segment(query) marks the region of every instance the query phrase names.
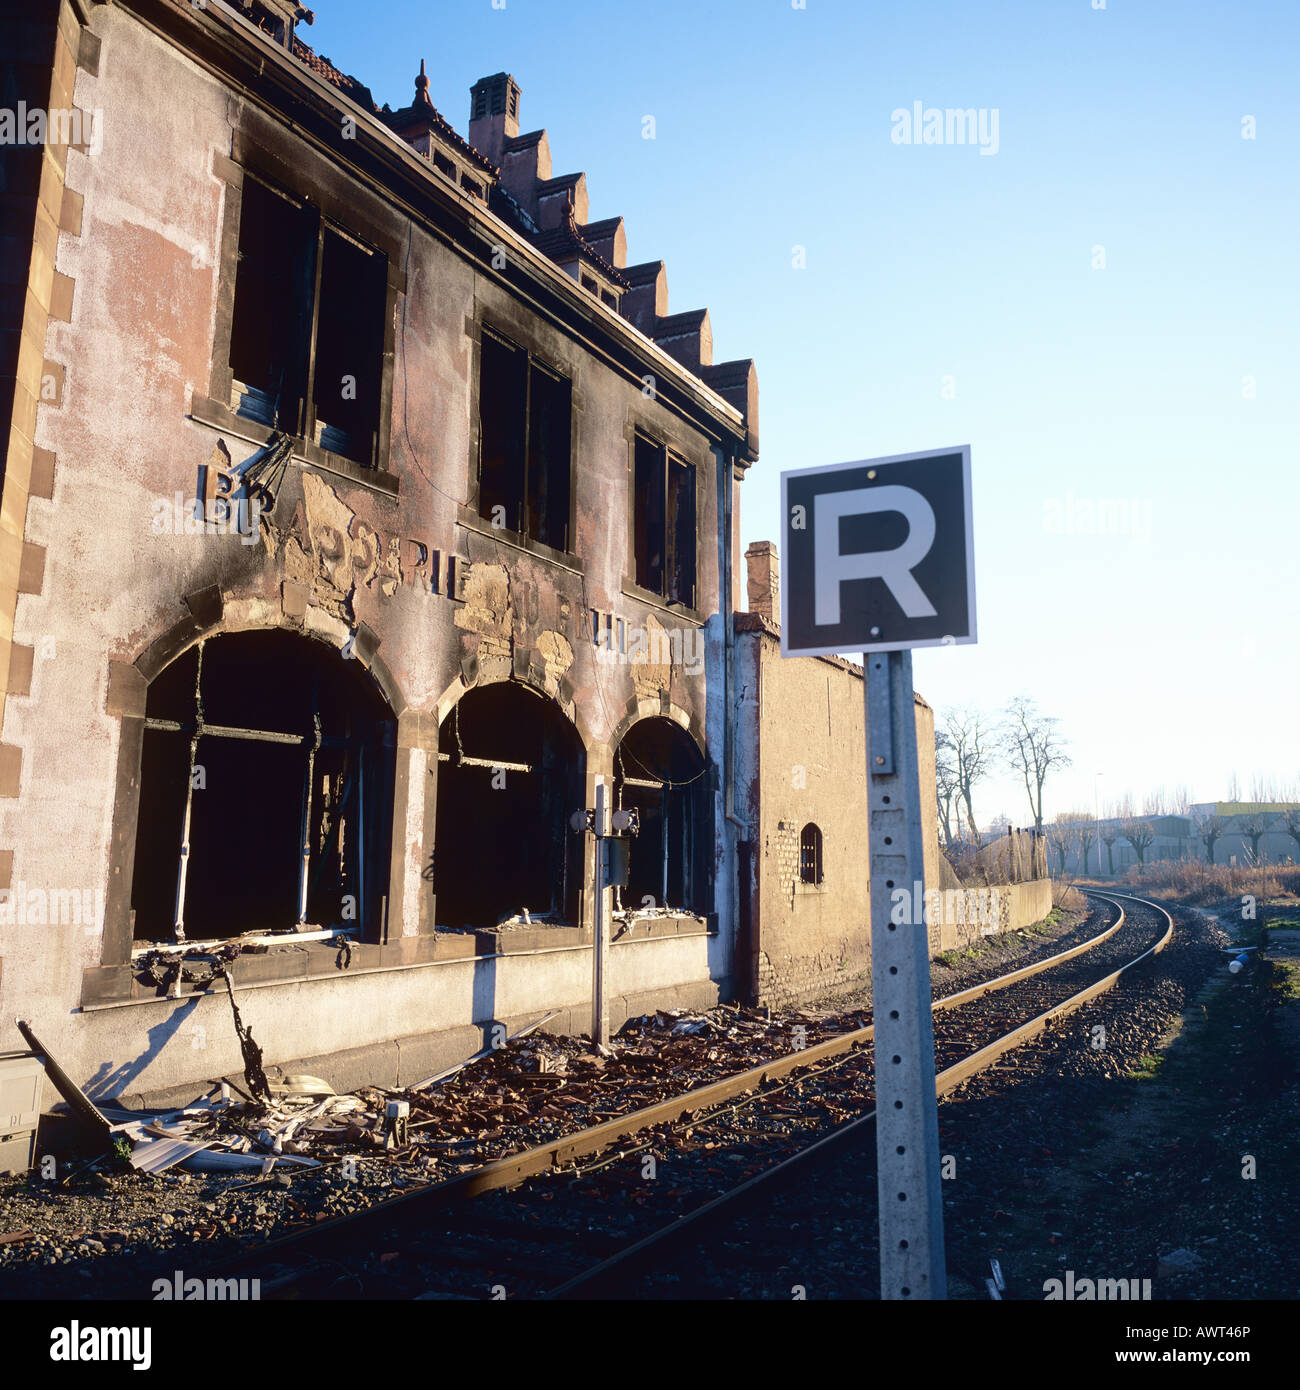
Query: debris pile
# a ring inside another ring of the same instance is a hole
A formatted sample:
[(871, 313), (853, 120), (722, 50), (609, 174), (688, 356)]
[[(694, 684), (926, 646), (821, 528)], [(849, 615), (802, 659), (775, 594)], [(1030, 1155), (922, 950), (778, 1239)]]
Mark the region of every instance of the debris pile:
[(303, 1075), (269, 1081), (257, 1046), (234, 1012), (246, 1068), (242, 1086), (225, 1077), (197, 1102), (175, 1111), (129, 1111), (94, 1105), (69, 1083), (64, 1098), (99, 1117), (111, 1142), (130, 1144), (129, 1164), (138, 1171), (155, 1174), (174, 1168), (193, 1173), (266, 1175), (372, 1158), (405, 1169), (408, 1180), (438, 1182), (466, 1169), (665, 1100), (691, 1086), (704, 1085), (862, 1024), (863, 1019), (804, 1011), (773, 1018), (766, 1012), (722, 1005), (703, 1013), (668, 1010), (630, 1020), (609, 1048), (537, 1031), (554, 1015), (550, 1013), (494, 1047), (406, 1088), (365, 1087), (343, 1096), (322, 1079)]

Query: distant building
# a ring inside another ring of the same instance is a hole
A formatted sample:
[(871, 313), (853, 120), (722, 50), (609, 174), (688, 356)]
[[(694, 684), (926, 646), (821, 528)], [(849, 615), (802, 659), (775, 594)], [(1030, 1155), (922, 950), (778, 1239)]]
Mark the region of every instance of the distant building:
[[(1219, 802), (1191, 805), (1188, 814), (1085, 819), (1070, 825), (1053, 824), (1046, 827), (1049, 862), (1053, 872), (1082, 873), (1120, 874), (1138, 863), (1137, 849), (1124, 835), (1133, 826), (1146, 826), (1154, 835), (1144, 852), (1144, 862), (1190, 860), (1208, 862), (1203, 825), (1212, 816), (1222, 821), (1221, 831), (1213, 846), (1213, 863), (1245, 865), (1255, 852), (1248, 828), (1265, 827), (1257, 842), (1260, 859), (1272, 863), (1300, 862), (1300, 846), (1285, 830), (1285, 813), (1300, 808), (1300, 802), (1261, 803)], [(1091, 837), (1086, 866), (1080, 861), (1079, 830)]]

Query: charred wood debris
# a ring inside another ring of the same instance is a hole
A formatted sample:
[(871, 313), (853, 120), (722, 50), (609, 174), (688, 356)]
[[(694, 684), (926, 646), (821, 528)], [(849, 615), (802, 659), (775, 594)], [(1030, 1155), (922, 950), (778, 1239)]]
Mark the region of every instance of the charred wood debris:
[(245, 1066), (243, 1077), (223, 1077), (193, 1104), (172, 1110), (126, 1110), (91, 1100), (68, 1078), (34, 1032), (24, 1024), (30, 1046), (46, 1058), (47, 1073), (74, 1114), (95, 1121), (91, 1158), (59, 1165), (58, 1177), (48, 1181), (35, 1172), (0, 1194), (0, 1288), (23, 1270), (47, 1269), (21, 1297), (69, 1287), (68, 1277), (86, 1273), (105, 1256), (128, 1256), (134, 1264), (172, 1244), (261, 1238), (369, 1205), (399, 1192), (443, 1182), (490, 1162), (632, 1112), (867, 1023), (870, 1015), (806, 1009), (780, 1014), (723, 1004), (703, 1012), (664, 1010), (629, 1020), (609, 1047), (540, 1031), (554, 1015), (542, 1016), (495, 1046), (404, 1089), (369, 1086), (341, 1095), (319, 1077), (267, 1075), (261, 1052), (231, 999)]

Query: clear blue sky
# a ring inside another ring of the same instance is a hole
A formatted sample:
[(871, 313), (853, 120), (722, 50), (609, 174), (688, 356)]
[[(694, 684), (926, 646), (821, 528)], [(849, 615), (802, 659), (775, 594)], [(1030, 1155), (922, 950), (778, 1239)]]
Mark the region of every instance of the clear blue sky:
[[(558, 173), (586, 169), (593, 217), (625, 216), (631, 262), (665, 259), (673, 311), (710, 307), (717, 360), (754, 356), (760, 374), (762, 455), (743, 489), (743, 541), (776, 537), (780, 470), (969, 442), (973, 451), (980, 644), (916, 654), (917, 687), (939, 708), (966, 701), (992, 709), (1022, 691), (1062, 719), (1076, 762), (1048, 791), (1048, 812), (1092, 804), (1096, 771), (1106, 798), (1186, 782), (1196, 801), (1222, 798), (1232, 770), (1299, 779), (1300, 571), (1300, 269), (1300, 10), (1292, 0), (1106, 0), (1003, 0), (999, 2), (839, 0), (664, 0), (652, 5), (599, 0), (320, 1), (308, 41), (395, 107), (409, 102), (421, 57), (428, 61), (433, 102), (463, 134), (473, 80), (504, 68), (522, 84), (522, 128), (547, 127)], [(892, 111), (924, 106), (998, 111), (998, 150), (892, 142)], [(1022, 793), (1006, 778), (983, 790), (976, 812), (1025, 818)], [(1126, 505), (1130, 524), (1118, 535), (1088, 533), (1082, 505)], [(644, 116), (655, 116), (656, 139), (642, 139)]]

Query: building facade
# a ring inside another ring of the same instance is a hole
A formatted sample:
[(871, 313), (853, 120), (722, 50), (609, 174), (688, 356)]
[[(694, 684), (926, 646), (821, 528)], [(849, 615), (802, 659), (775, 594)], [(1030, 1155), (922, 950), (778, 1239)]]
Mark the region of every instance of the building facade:
[[(740, 737), (738, 743), (738, 803), (749, 830), (741, 844), (739, 987), (756, 1002), (783, 1005), (849, 984), (870, 971), (870, 892), (867, 843), (867, 798), (864, 683), (862, 667), (838, 657), (783, 658), (780, 649), (779, 560), (772, 542), (757, 542), (746, 550), (748, 611), (735, 616)], [(925, 881), (929, 889), (945, 889), (956, 883), (938, 851), (933, 709), (917, 694), (915, 704)], [(940, 949), (940, 923), (931, 926), (932, 950)]]
[(433, 107), (422, 64), (410, 103), (391, 110), (303, 42), (307, 11), (285, 0), (44, 0), (21, 6), (0, 6), (14, 43), (5, 104), (77, 117), (78, 127), (5, 147), (3, 613), (3, 718), (0, 759), (0, 1012), (28, 1016), (69, 1073), (94, 1094), (161, 1094), (240, 1068), (228, 1005), (194, 951), (223, 955), (269, 1061), (314, 1061), (338, 1083), (410, 1079), (478, 1048), (490, 1029), (558, 1010), (556, 1026), (589, 1026), (594, 848), (569, 822), (605, 785), (612, 804), (638, 808), (641, 826), (614, 930), (612, 1021), (663, 1003), (706, 1003), (733, 989), (736, 957), (735, 660), (731, 634), (740, 485), (759, 448), (753, 362), (714, 363), (708, 311), (669, 314), (664, 264), (628, 265), (623, 219), (590, 220), (585, 174), (554, 174), (546, 131), (520, 129), (521, 88), (504, 72), (475, 84), (465, 139)]

